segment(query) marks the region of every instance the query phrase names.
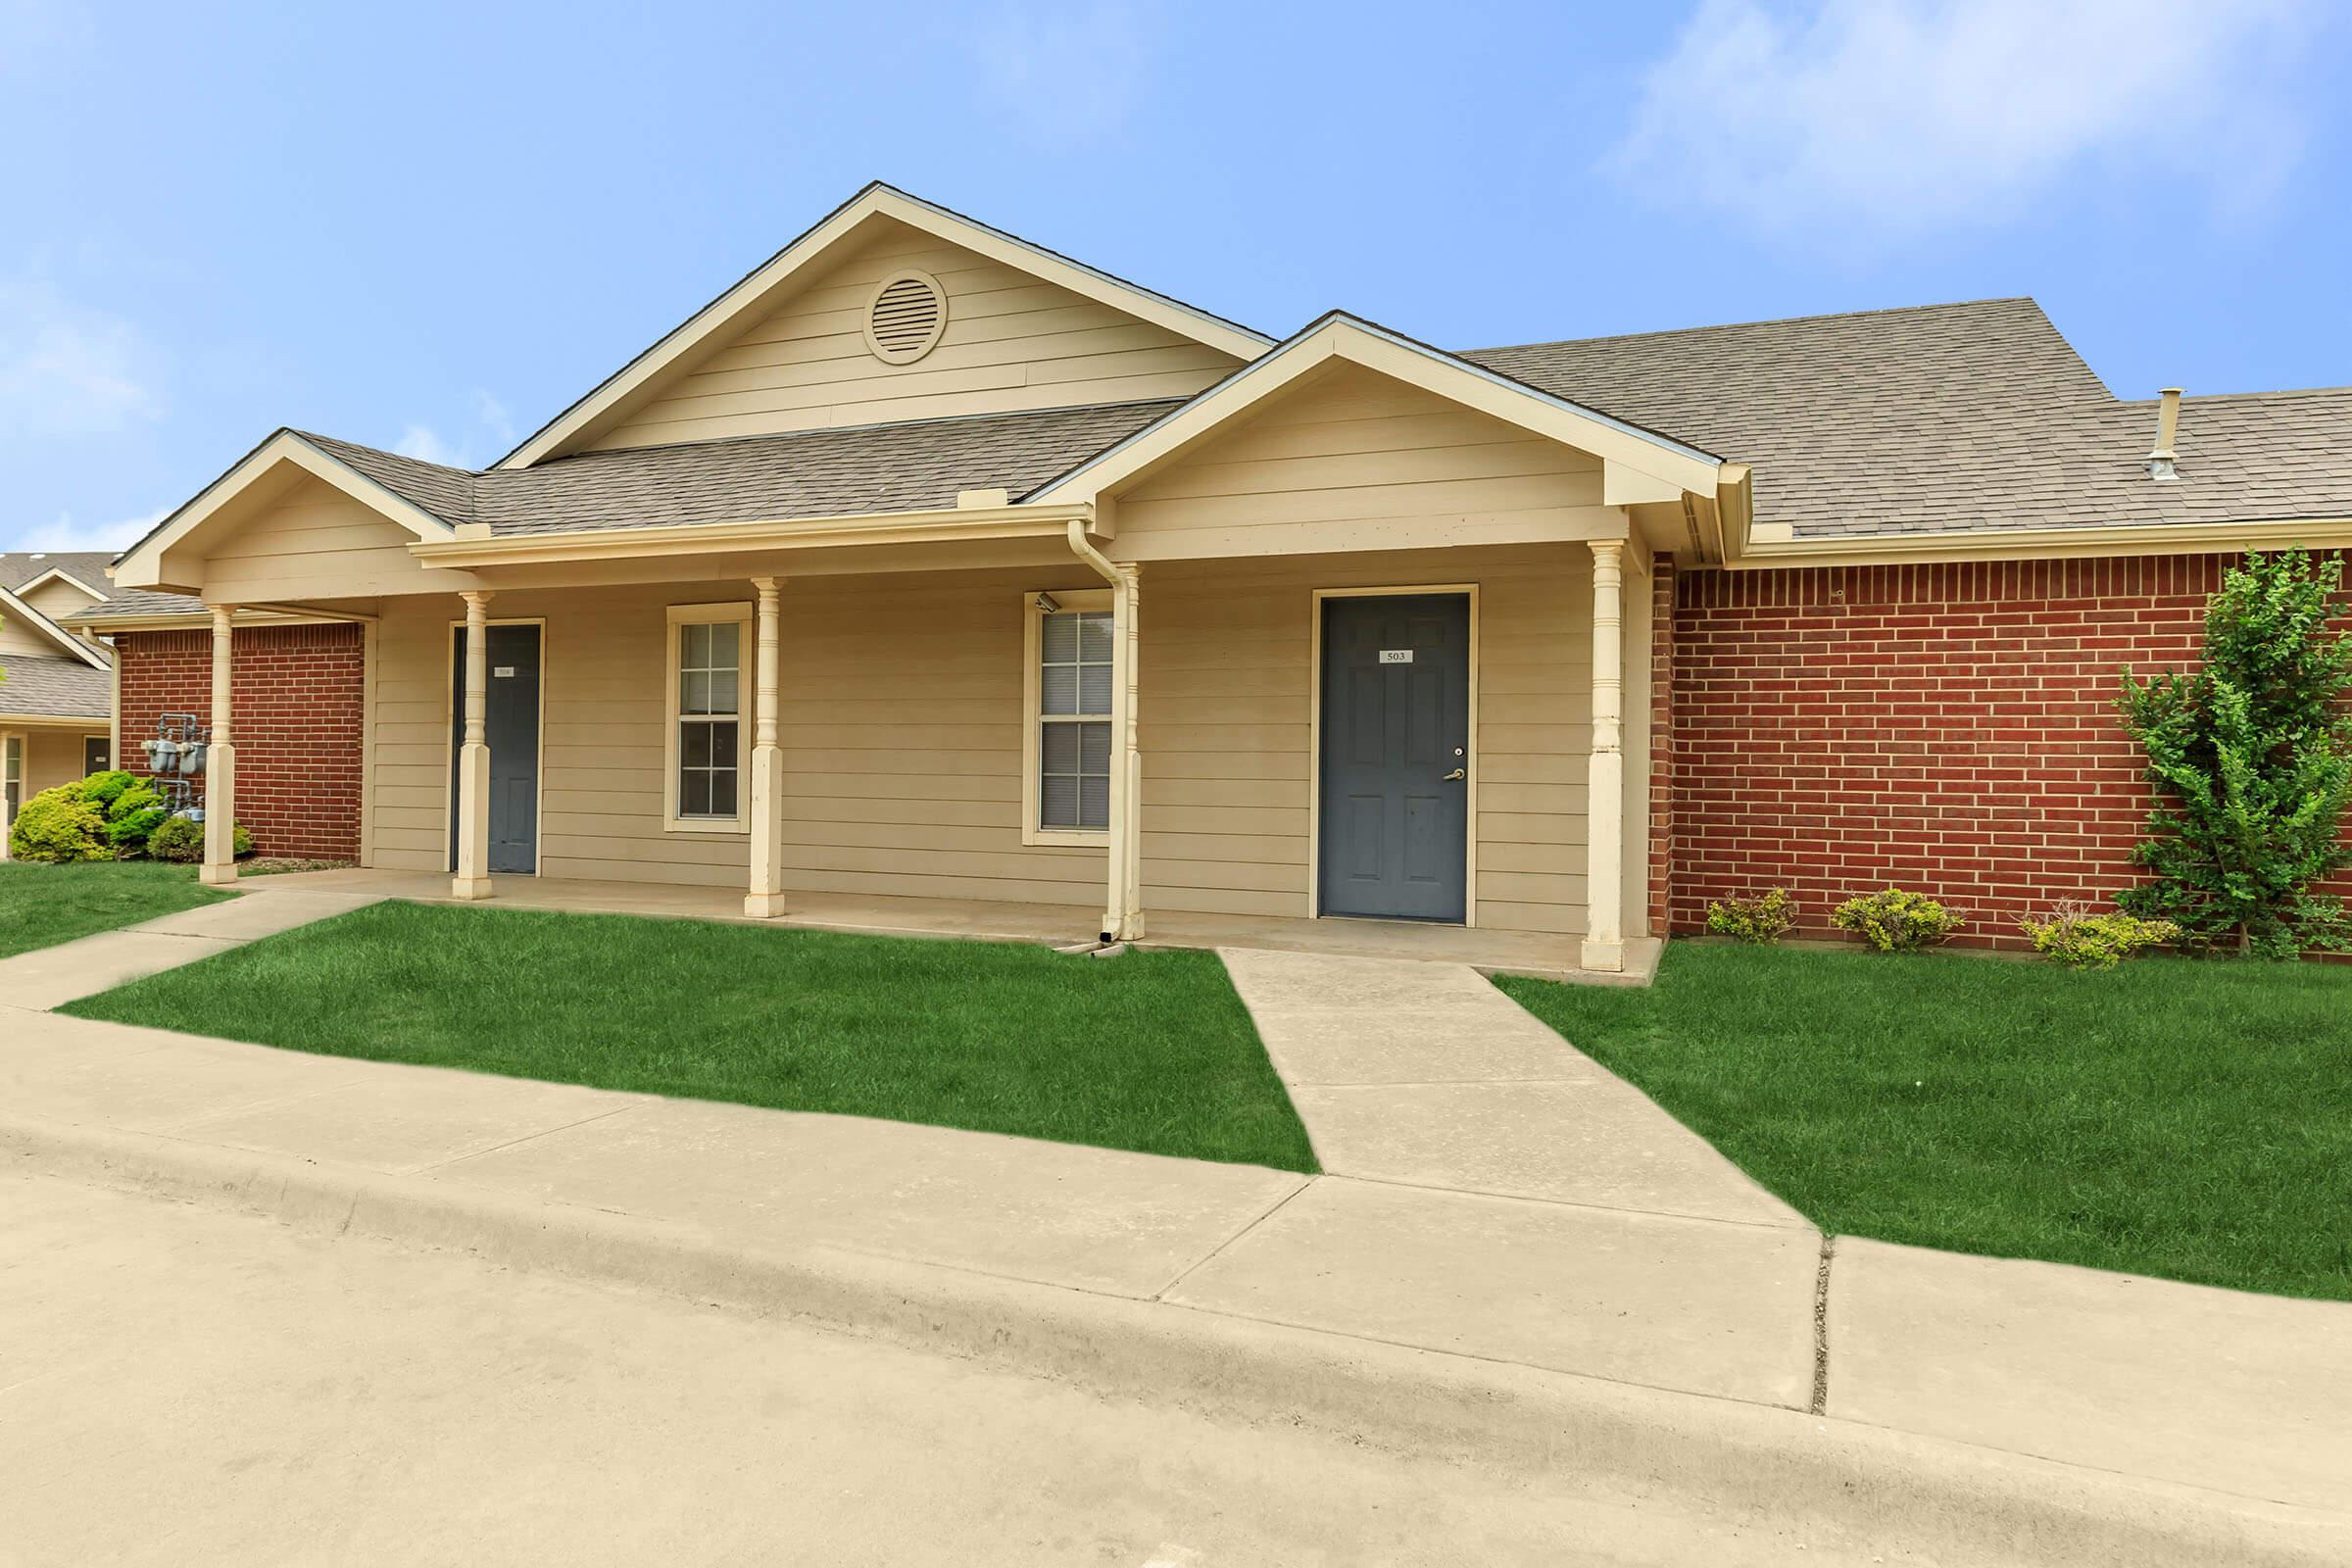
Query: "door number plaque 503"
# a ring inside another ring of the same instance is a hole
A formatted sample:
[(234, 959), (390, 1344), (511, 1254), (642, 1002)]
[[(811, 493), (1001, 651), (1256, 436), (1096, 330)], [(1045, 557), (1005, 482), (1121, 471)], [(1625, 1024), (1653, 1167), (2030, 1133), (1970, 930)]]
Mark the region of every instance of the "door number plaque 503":
[(1409, 649), (1397, 650), (1383, 649), (1379, 651), (1379, 662), (1386, 664), (1408, 664), (1414, 662), (1414, 651)]

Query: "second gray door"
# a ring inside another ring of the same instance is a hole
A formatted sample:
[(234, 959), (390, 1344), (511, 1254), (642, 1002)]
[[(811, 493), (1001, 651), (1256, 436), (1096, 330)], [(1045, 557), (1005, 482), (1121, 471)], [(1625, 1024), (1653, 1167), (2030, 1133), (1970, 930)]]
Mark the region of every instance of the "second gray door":
[[(532, 873), (536, 872), (541, 686), (541, 628), (534, 624), (490, 625), (485, 644), (488, 657), (486, 725), (491, 757), (488, 868), (492, 872)], [(453, 711), (450, 844), (450, 866), (456, 868), (457, 758), (464, 739), (466, 628), (456, 628), (453, 663)]]
[(1465, 915), (1469, 750), (1470, 608), (1465, 594), (1330, 598), (1323, 601), (1318, 904), (1321, 913), (1459, 922)]

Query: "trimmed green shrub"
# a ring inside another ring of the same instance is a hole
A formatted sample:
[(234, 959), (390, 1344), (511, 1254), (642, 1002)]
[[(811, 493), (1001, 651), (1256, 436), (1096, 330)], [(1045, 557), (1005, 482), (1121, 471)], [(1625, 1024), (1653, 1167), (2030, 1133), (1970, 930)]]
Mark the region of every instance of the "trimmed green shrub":
[[(197, 862), (203, 860), (205, 849), (205, 828), (203, 823), (181, 816), (171, 816), (157, 827), (148, 841), (148, 853), (156, 858), (180, 863)], [(254, 852), (254, 843), (248, 830), (240, 824), (232, 827), (232, 852), (238, 858), (250, 857)]]
[(1786, 888), (1775, 887), (1760, 895), (1739, 896), (1709, 903), (1706, 926), (1711, 933), (1757, 945), (1772, 945), (1796, 926), (1794, 900)]
[(103, 770), (88, 775), (78, 783), (83, 798), (109, 810), (122, 796), (134, 788), (145, 788), (136, 774), (122, 770)]
[(1964, 916), (1923, 894), (1890, 888), (1879, 893), (1850, 899), (1838, 906), (1833, 919), (1839, 929), (1858, 934), (1875, 950), (1882, 953), (1915, 952), (1943, 941), (1965, 924)]
[(204, 852), (204, 829), (202, 824), (184, 816), (170, 816), (154, 830), (146, 845), (149, 855), (160, 860), (186, 863), (202, 860)]
[(2142, 682), (2126, 675), (2119, 701), (2126, 728), (2146, 754), (2144, 775), (2166, 799), (2132, 857), (2155, 878), (2116, 901), (2131, 914), (2175, 923), (2191, 950), (2230, 949), (2253, 956), (2286, 959), (2309, 948), (2352, 950), (2352, 916), (2343, 900), (2310, 893), (2312, 883), (2352, 863), (2342, 833), (2352, 801), (2352, 636), (2329, 629), (2342, 610), (2343, 561), (2291, 551), (2230, 567), (2207, 607), (2201, 666), (2192, 673), (2166, 673)]
[(79, 780), (40, 792), (22, 805), (10, 832), (10, 855), (21, 860), (58, 862), (99, 860), (113, 858), (113, 848), (105, 838), (106, 820), (101, 808), (83, 796)]
[(2054, 962), (2070, 968), (2110, 968), (2145, 949), (2179, 941), (2181, 930), (2170, 921), (2143, 919), (2124, 911), (2092, 913), (2079, 903), (2060, 904), (2046, 919), (2020, 917), (2020, 928), (2032, 938), (2035, 950)]

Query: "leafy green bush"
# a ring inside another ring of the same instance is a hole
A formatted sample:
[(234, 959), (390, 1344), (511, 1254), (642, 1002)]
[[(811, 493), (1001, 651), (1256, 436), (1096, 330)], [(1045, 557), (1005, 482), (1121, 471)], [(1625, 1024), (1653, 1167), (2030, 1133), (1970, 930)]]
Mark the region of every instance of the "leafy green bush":
[(2018, 924), (2032, 939), (2035, 950), (2055, 962), (2070, 968), (2110, 968), (2146, 948), (2177, 942), (2181, 935), (2180, 927), (2169, 921), (2143, 919), (2124, 911), (2090, 912), (2083, 904), (2062, 902), (2045, 920), (2022, 916)]
[(1794, 900), (1786, 888), (1775, 887), (1758, 896), (1737, 896), (1708, 904), (1707, 928), (1712, 933), (1758, 945), (1775, 944), (1796, 925)]
[[(180, 863), (197, 862), (203, 860), (205, 850), (205, 828), (203, 823), (181, 816), (171, 816), (160, 824), (148, 841), (148, 853), (156, 858)], [(254, 854), (254, 844), (250, 833), (242, 824), (232, 827), (232, 852), (239, 858)]]
[(1964, 916), (1923, 894), (1890, 888), (1879, 893), (1850, 899), (1837, 908), (1834, 918), (1838, 928), (1860, 935), (1874, 949), (1882, 953), (1915, 952), (1943, 941), (1965, 924)]
[(10, 832), (10, 853), (15, 858), (31, 861), (69, 862), (112, 858), (114, 851), (105, 838), (106, 821), (102, 808), (84, 797), (80, 780), (42, 791), (22, 805)]
[(137, 775), (123, 770), (103, 770), (88, 775), (78, 783), (83, 798), (109, 810), (122, 796), (132, 789), (145, 787)]
[(2290, 958), (2306, 948), (2352, 949), (2352, 916), (2343, 900), (2311, 894), (2310, 884), (2352, 863), (2342, 833), (2352, 796), (2352, 636), (2329, 630), (2342, 609), (2342, 560), (2290, 551), (2268, 559), (2256, 553), (2229, 570), (2207, 606), (2201, 666), (2192, 673), (2166, 673), (2143, 682), (2126, 676), (2119, 702), (2127, 730), (2146, 754), (2144, 775), (2169, 801), (2148, 818), (2149, 835), (2132, 853), (2155, 880), (2118, 896), (2131, 914), (2174, 922), (2193, 949), (2229, 948), (2259, 956)]
[(145, 854), (151, 833), (170, 815), (168, 807), (161, 796), (145, 781), (136, 781), (115, 794), (105, 808), (106, 821), (105, 835), (117, 858), (132, 858)]

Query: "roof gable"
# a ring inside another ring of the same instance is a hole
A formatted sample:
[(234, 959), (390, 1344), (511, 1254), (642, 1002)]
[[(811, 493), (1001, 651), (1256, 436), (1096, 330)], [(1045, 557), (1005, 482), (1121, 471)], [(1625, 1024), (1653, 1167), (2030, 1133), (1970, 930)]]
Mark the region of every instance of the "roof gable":
[(1029, 501), (1067, 502), (1115, 492), (1161, 467), (1261, 403), (1338, 361), (1354, 364), (1530, 431), (1590, 453), (1603, 462), (1605, 506), (1665, 502), (1688, 490), (1712, 499), (1723, 464), (1715, 455), (1412, 340), (1370, 321), (1334, 312), (1183, 406), (1031, 493)]
[[(805, 337), (761, 335), (760, 330), (787, 303), (847, 263), (934, 252), (970, 260), (964, 270), (997, 269), (972, 293), (973, 321), (986, 307), (980, 295), (1002, 291), (1004, 272), (1032, 278), (1046, 310), (1101, 306), (1159, 334), (1099, 351), (1162, 356), (1144, 375), (1208, 368), (1200, 351), (1241, 362), (1264, 352), (1271, 339), (896, 189), (872, 184), (640, 355), (500, 461), (498, 468), (527, 467), (548, 458), (604, 444), (636, 445), (848, 423), (1053, 406), (1054, 392), (957, 407), (914, 404), (897, 415), (872, 409), (844, 414), (804, 368)], [(951, 286), (948, 332), (936, 352), (906, 368), (913, 399), (1013, 389), (984, 385), (992, 366), (985, 333), (957, 328), (956, 300)], [(801, 323), (809, 338), (861, 330), (844, 306), (860, 306), (874, 279), (860, 279), (858, 299), (815, 302), (835, 319)], [(1060, 399), (1064, 405), (1117, 401), (1193, 390), (1165, 385), (1124, 391), (1075, 390)], [(642, 412), (673, 390), (680, 397), (715, 400), (646, 421)], [(969, 351), (931, 365), (951, 347)], [(1078, 330), (1100, 330), (1106, 322), (1083, 321)], [(635, 419), (641, 428), (608, 443)], [(699, 377), (691, 391), (679, 383)]]
[[(0, 587), (0, 626), (13, 626), (20, 631), (33, 633), (34, 645), (48, 644), (87, 667), (103, 670), (111, 667), (106, 655), (75, 636), (12, 590)], [(0, 668), (5, 668), (6, 659), (0, 656)], [(0, 694), (0, 707), (5, 707), (5, 696)]]
[(455, 508), (468, 497), (471, 474), (281, 428), (126, 551), (114, 567), (115, 581), (123, 588), (181, 587), (191, 575), (175, 564), (172, 554), (192, 546), (198, 537), (228, 535), (308, 478), (318, 480), (417, 540), (449, 539), (459, 518), (441, 515), (424, 503)]

